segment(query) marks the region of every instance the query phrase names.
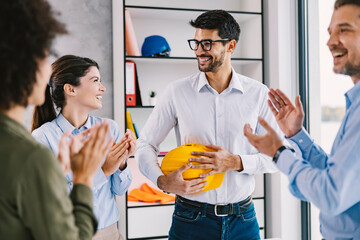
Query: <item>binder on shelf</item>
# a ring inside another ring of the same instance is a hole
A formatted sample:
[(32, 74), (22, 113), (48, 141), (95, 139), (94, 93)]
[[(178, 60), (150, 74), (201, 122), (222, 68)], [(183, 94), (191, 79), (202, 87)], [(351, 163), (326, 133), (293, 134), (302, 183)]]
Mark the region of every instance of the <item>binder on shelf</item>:
[(130, 60), (126, 60), (126, 106), (142, 106), (142, 103), (138, 78), (136, 64), (135, 62)]
[(137, 139), (136, 133), (134, 127), (133, 120), (132, 122), (131, 116), (129, 112), (130, 111), (126, 111), (126, 122), (127, 128), (134, 132), (136, 139)]
[(142, 101), (141, 97), (139, 84), (137, 70), (136, 63), (135, 65), (135, 69), (136, 85), (136, 106), (142, 106)]
[(136, 106), (136, 80), (136, 71), (135, 62), (128, 60), (126, 60), (126, 106)]

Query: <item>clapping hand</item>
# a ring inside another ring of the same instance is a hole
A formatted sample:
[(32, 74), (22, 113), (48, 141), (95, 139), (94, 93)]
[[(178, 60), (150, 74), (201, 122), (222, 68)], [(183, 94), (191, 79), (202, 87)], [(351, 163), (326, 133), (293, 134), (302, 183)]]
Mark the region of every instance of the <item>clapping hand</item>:
[(268, 100), (268, 104), (271, 110), (274, 115), (279, 126), (287, 138), (289, 138), (293, 136), (301, 130), (303, 125), (304, 117), (304, 113), (301, 101), (299, 96), (296, 97), (295, 102), (296, 107), (292, 104), (288, 97), (279, 89), (273, 90), (275, 89), (270, 89), (269, 96), (271, 100)]
[(83, 145), (77, 153), (73, 152), (73, 155), (71, 155), (71, 169), (73, 173), (73, 184), (84, 184), (92, 188), (93, 181), (93, 177), (100, 167), (106, 154), (109, 149), (111, 145), (112, 138), (108, 138), (108, 134), (110, 126), (108, 122), (105, 121), (101, 124), (97, 124), (89, 130), (87, 137), (82, 141)]
[(64, 133), (60, 139), (58, 149), (58, 158), (62, 169), (65, 175), (67, 175), (70, 170), (71, 172), (71, 156), (75, 155), (76, 154), (80, 151), (84, 144), (84, 143), (89, 139), (85, 137), (90, 133), (91, 129), (89, 129), (77, 135), (71, 137), (70, 141), (69, 138), (70, 134), (71, 136), (71, 130), (68, 131)]
[(136, 140), (135, 136), (133, 132), (129, 130), (127, 130), (127, 131), (120, 141), (116, 144), (114, 140), (112, 144), (112, 145), (106, 157), (106, 159), (102, 167), (102, 169), (106, 177), (108, 177), (118, 170), (117, 169), (123, 170), (126, 166), (126, 162), (129, 157), (134, 154), (136, 146)]
[(252, 133), (252, 130), (249, 124), (245, 124), (244, 129), (244, 134), (248, 139), (250, 143), (251, 144), (260, 152), (269, 156), (273, 157), (278, 149), (283, 145), (281, 138), (280, 138), (272, 127), (261, 117), (259, 117), (258, 120), (261, 125), (267, 130), (267, 134), (263, 136), (257, 135)]

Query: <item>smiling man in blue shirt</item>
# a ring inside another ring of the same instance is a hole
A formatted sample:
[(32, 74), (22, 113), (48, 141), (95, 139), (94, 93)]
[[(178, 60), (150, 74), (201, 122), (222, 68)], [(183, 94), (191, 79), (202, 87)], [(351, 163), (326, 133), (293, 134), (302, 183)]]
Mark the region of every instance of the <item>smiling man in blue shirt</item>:
[(261, 152), (273, 157), (279, 170), (288, 176), (290, 184), (289, 188), (293, 195), (303, 200), (313, 202), (320, 210), (321, 232), (325, 239), (360, 239), (360, 191), (358, 190), (360, 183), (360, 125), (360, 20), (360, 0), (336, 0), (334, 11), (328, 31), (330, 36), (328, 46), (333, 56), (334, 72), (351, 76), (355, 86), (345, 94), (346, 102), (346, 113), (335, 140), (330, 155), (326, 154), (310, 137), (302, 127), (304, 118), (304, 114), (299, 96), (296, 99), (296, 107), (289, 100), (280, 90), (271, 90), (269, 94), (272, 101), (269, 105), (281, 129), (294, 145), (296, 144), (301, 150), (301, 154), (294, 154), (293, 150), (283, 146), (281, 140), (272, 128), (261, 117), (259, 122), (269, 131), (263, 136), (252, 134), (250, 126), (245, 124), (244, 131), (250, 142)]

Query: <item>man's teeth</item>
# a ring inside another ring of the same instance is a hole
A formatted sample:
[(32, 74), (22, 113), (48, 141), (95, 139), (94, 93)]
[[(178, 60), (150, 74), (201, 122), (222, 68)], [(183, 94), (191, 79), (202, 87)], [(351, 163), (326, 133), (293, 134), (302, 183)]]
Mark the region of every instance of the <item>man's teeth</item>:
[(345, 55), (345, 53), (333, 53), (333, 57), (341, 57)]
[(206, 61), (210, 60), (210, 57), (200, 57), (199, 60), (203, 62)]
[(96, 96), (96, 98), (101, 100), (102, 98), (102, 96)]

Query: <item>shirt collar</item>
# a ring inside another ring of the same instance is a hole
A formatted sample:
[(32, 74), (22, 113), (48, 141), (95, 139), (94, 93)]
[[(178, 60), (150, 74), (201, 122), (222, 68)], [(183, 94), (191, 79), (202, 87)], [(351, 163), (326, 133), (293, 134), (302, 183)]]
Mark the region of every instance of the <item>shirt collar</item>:
[[(244, 90), (238, 75), (232, 67), (232, 77), (230, 81), (229, 85), (227, 89), (230, 91), (233, 89), (236, 89), (244, 93)], [(201, 72), (199, 76), (198, 86), (197, 87), (197, 91), (200, 92), (200, 91), (203, 87), (207, 85), (210, 87), (208, 80), (207, 80), (205, 72)]]
[(92, 117), (88, 116), (87, 120), (83, 126), (82, 126), (78, 129), (73, 126), (60, 112), (56, 119), (56, 123), (62, 131), (64, 133), (69, 130), (71, 130), (73, 134), (77, 134), (89, 128), (91, 128), (91, 118)]
[(348, 109), (351, 105), (353, 103), (359, 99), (360, 97), (360, 81), (356, 83), (354, 87), (353, 87), (348, 91), (345, 93), (346, 103), (346, 109)]

